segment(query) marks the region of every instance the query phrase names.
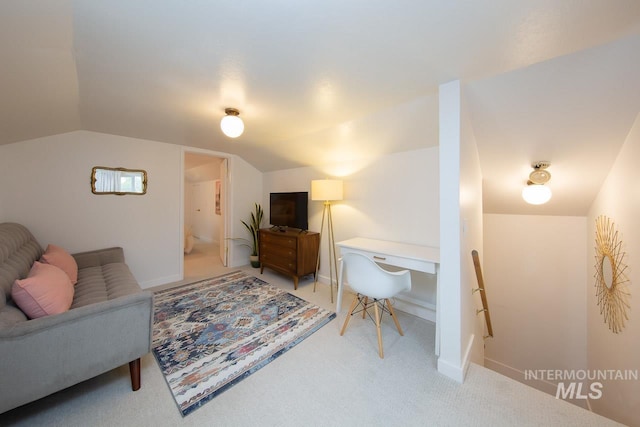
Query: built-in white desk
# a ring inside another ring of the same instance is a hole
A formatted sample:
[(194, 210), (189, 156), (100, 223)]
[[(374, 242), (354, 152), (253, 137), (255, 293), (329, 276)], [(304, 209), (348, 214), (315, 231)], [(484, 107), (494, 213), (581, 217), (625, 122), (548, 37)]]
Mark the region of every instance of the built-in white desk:
[[(440, 292), (439, 265), (440, 257), (439, 248), (404, 243), (358, 237), (335, 243), (340, 249), (341, 256), (347, 253), (360, 253), (379, 263), (436, 275), (436, 341), (435, 345), (436, 355), (439, 355), (439, 314), (438, 303)], [(336, 310), (339, 314), (341, 309), (343, 288), (343, 264), (340, 260), (338, 276), (338, 289)]]

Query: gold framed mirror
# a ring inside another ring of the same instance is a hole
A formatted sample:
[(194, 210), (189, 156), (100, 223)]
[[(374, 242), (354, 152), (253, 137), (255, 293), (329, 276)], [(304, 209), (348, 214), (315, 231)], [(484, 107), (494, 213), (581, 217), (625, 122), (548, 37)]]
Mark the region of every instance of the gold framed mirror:
[(107, 167), (97, 166), (92, 168), (91, 175), (91, 190), (93, 194), (102, 195), (142, 195), (146, 194), (147, 188), (147, 171), (139, 169), (130, 169), (119, 167), (115, 168)]
[(618, 333), (622, 331), (628, 318), (627, 311), (630, 307), (628, 286), (629, 282), (625, 274), (627, 266), (623, 261), (626, 255), (622, 248), (622, 243), (618, 238), (618, 233), (613, 222), (602, 214), (596, 219), (595, 256), (595, 283), (598, 306), (606, 324), (613, 333)]

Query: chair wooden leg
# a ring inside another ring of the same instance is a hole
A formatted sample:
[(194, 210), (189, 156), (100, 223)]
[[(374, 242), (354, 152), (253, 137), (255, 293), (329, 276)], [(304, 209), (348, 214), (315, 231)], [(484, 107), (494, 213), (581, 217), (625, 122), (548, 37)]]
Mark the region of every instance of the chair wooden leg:
[(348, 325), (351, 318), (353, 312), (358, 302), (358, 295), (356, 294), (353, 300), (351, 305), (340, 333), (341, 337), (343, 335)]
[(375, 318), (377, 331), (378, 341), (379, 350), (379, 354), (380, 358), (384, 358), (383, 348), (383, 344), (381, 331), (380, 316), (379, 312), (378, 303), (374, 301)]
[(403, 330), (402, 329), (396, 316), (390, 301), (389, 299), (386, 299), (387, 306), (392, 317), (394, 321), (400, 335), (404, 336)]
[(366, 295), (364, 298), (363, 310), (362, 313), (362, 318), (365, 319), (365, 316), (367, 312), (368, 298)]

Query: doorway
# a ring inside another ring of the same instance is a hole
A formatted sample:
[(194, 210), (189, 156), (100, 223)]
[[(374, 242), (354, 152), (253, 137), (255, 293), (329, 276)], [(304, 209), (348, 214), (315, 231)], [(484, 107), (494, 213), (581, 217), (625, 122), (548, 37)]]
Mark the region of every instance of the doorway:
[(184, 271), (184, 280), (193, 280), (210, 277), (224, 273), (227, 264), (226, 221), (227, 211), (226, 207), (227, 159), (213, 155), (189, 152), (185, 152), (184, 159)]

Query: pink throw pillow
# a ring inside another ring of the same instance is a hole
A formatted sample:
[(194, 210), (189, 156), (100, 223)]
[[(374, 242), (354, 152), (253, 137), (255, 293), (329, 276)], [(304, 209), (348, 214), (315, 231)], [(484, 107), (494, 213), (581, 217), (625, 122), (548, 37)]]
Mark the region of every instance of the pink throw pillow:
[(67, 274), (73, 285), (77, 284), (78, 272), (78, 267), (74, 258), (64, 249), (55, 245), (49, 244), (40, 261), (57, 267), (63, 270)]
[(68, 310), (72, 303), (74, 292), (74, 287), (66, 273), (58, 267), (36, 261), (30, 271), (27, 278), (15, 281), (12, 288), (11, 293), (13, 299), (18, 306), (28, 317), (32, 319), (64, 312)]

